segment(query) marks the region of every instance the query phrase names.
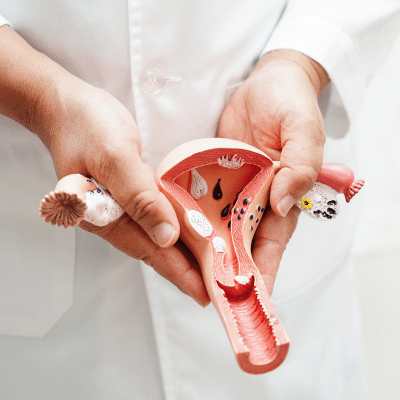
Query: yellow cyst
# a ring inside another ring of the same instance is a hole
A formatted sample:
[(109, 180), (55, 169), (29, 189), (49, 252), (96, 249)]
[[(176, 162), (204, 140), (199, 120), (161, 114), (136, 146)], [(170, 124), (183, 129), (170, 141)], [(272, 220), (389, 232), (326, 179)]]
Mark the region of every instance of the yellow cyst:
[(301, 204), (303, 208), (307, 209), (311, 209), (312, 207), (312, 203), (310, 199), (308, 198), (302, 198), (301, 200)]

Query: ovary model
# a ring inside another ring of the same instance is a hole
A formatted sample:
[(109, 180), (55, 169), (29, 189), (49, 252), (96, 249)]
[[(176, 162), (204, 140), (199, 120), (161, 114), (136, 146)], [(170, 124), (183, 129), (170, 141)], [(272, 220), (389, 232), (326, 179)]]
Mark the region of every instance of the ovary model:
[(53, 193), (52, 191), (42, 199), (39, 210), (41, 216), (44, 217), (46, 222), (50, 222), (55, 225), (67, 227), (77, 225), (83, 220), (98, 226), (105, 226), (119, 218), (124, 212), (123, 210), (106, 189), (92, 178), (88, 178), (80, 174), (73, 174), (60, 179)]
[[(164, 159), (156, 170), (155, 179), (160, 189), (172, 204), (177, 214), (181, 229), (181, 238), (199, 262), (208, 293), (225, 327), (238, 363), (245, 372), (259, 374), (273, 370), (283, 362), (288, 352), (289, 340), (269, 298), (264, 282), (251, 256), (251, 244), (256, 230), (267, 207), (270, 187), (279, 163), (273, 161), (261, 151), (244, 143), (227, 139), (201, 139), (180, 145)], [(92, 179), (78, 174), (64, 177), (53, 191), (41, 201), (40, 214), (49, 222), (67, 227), (77, 224), (83, 219), (96, 225), (105, 225), (120, 217), (124, 212), (104, 188)], [(336, 218), (339, 212), (338, 193), (344, 193), (348, 202), (362, 188), (364, 181), (355, 181), (351, 169), (342, 164), (324, 164), (313, 189), (298, 201), (297, 206), (308, 215), (318, 220), (330, 220)]]

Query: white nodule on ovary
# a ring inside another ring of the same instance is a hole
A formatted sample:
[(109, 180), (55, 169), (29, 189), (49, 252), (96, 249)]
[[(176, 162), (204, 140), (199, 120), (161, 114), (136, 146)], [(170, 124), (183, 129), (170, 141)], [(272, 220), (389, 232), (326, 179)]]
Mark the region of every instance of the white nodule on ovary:
[(244, 285), (248, 284), (250, 280), (248, 280), (250, 279), (244, 276), (237, 276), (234, 278), (239, 284)]
[(317, 194), (314, 196), (314, 200), (317, 202), (321, 202), (322, 198), (323, 197), (319, 194)]
[(340, 210), (340, 205), (337, 199), (337, 191), (325, 184), (318, 182), (316, 182), (313, 188), (308, 192), (297, 202), (297, 206), (308, 215), (315, 219), (324, 220), (330, 220), (336, 218)]
[(190, 223), (194, 230), (199, 234), (204, 237), (208, 237), (211, 236), (213, 230), (212, 226), (205, 216), (196, 210), (188, 210), (187, 213), (189, 220)]
[(192, 169), (191, 172), (191, 182), (190, 193), (193, 198), (197, 200), (202, 198), (206, 195), (208, 191), (208, 187), (207, 183), (203, 177), (195, 170), (197, 169)]
[(108, 192), (98, 187), (98, 189), (87, 192), (86, 197), (86, 201), (87, 208), (84, 215), (83, 219), (97, 226), (105, 226), (114, 221), (118, 219), (124, 212), (122, 208)]
[(217, 252), (222, 253), (225, 251), (226, 245), (224, 239), (221, 237), (214, 237), (212, 241), (214, 248)]

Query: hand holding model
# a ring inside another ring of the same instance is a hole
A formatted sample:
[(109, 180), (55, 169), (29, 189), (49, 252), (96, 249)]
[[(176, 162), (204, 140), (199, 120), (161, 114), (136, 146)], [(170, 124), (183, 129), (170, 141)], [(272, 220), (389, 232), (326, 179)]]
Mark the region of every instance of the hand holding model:
[[(51, 153), (57, 174), (61, 178), (70, 174), (79, 173), (94, 178), (106, 188), (127, 213), (116, 222), (103, 227), (96, 227), (83, 221), (81, 227), (102, 237), (132, 257), (143, 260), (201, 304), (207, 304), (209, 299), (201, 276), (195, 267), (193, 257), (179, 245), (173, 246), (179, 236), (179, 224), (172, 206), (158, 190), (148, 170), (140, 159), (141, 141), (136, 123), (127, 109), (111, 95), (78, 79), (42, 54), (35, 51), (12, 30), (6, 26), (1, 28), (2, 52), (6, 61), (1, 70), (6, 84), (2, 91), (1, 112), (18, 121), (38, 135)], [(291, 206), (313, 185), (322, 163), (323, 127), (316, 96), (328, 81), (326, 74), (318, 64), (297, 52), (277, 51), (265, 55), (250, 76), (238, 90), (222, 116), (218, 135), (249, 143), (261, 149), (274, 160), (280, 159), (281, 167), (273, 183), (270, 198), (272, 210), (263, 219), (253, 243), (253, 256), (265, 280), (270, 294), (283, 251), (296, 226), (297, 212), (293, 209), (288, 213)], [(24, 69), (28, 58), (30, 66), (29, 71)], [(290, 214), (284, 219), (278, 216), (286, 213)]]
[[(270, 187), (276, 172), (280, 170), (280, 163), (272, 160), (256, 148), (239, 141), (218, 138), (214, 139), (202, 139), (182, 144), (168, 154), (156, 170), (155, 177), (158, 186), (173, 206), (179, 219), (181, 238), (198, 261), (208, 293), (223, 322), (239, 364), (244, 371), (255, 374), (265, 373), (278, 367), (286, 357), (289, 341), (269, 298), (264, 280), (254, 262), (251, 249), (254, 235), (260, 225), (267, 207), (270, 194)], [(67, 227), (80, 223), (83, 219), (99, 226), (105, 226), (119, 220), (124, 211), (108, 192), (92, 178), (85, 177), (79, 173), (62, 178), (53, 191), (41, 201), (40, 214), (49, 222)], [(354, 181), (354, 175), (350, 168), (342, 164), (325, 164), (314, 187), (296, 204), (298, 208), (313, 218), (328, 221), (335, 218), (339, 212), (339, 204), (336, 198), (337, 193), (343, 193), (348, 201), (362, 188), (364, 181)]]
[(271, 186), (270, 202), (271, 208), (264, 216), (253, 241), (253, 258), (265, 281), (269, 293), (271, 294), (283, 252), (295, 229), (298, 217), (298, 209), (292, 206), (307, 192), (313, 187), (321, 168), (323, 159), (323, 148), (325, 140), (324, 127), (317, 100), (318, 95), (329, 82), (327, 74), (319, 64), (301, 53), (289, 50), (276, 50), (264, 55), (246, 81), (239, 87), (222, 115), (219, 126), (218, 137), (236, 139), (252, 145), (265, 153), (275, 161), (280, 160), (280, 168)]
[[(42, 203), (44, 217), (50, 217), (45, 208), (47, 200), (52, 201), (61, 195), (61, 203), (70, 201), (83, 204), (77, 219), (82, 228), (99, 235), (124, 252), (151, 265), (160, 273), (204, 306), (214, 294), (210, 287), (207, 294), (203, 279), (190, 255), (172, 245), (177, 241), (180, 231), (178, 220), (170, 201), (158, 189), (150, 172), (140, 159), (141, 141), (137, 126), (129, 111), (111, 95), (80, 80), (43, 55), (34, 50), (9, 28), (3, 27), (1, 31), (3, 41), (2, 50), (7, 62), (1, 66), (4, 87), (0, 104), (2, 113), (16, 119), (38, 135), (51, 153), (57, 174), (60, 178), (79, 173), (81, 193), (63, 196), (60, 191), (52, 194)], [(294, 210), (289, 211), (298, 199), (313, 186), (322, 163), (323, 129), (315, 94), (327, 83), (326, 74), (317, 67), (307, 74), (291, 57), (314, 67), (315, 63), (291, 52), (277, 52), (265, 55), (248, 79), (238, 90), (222, 116), (218, 134), (252, 144), (280, 163), (271, 187), (270, 202), (273, 211), (260, 218), (259, 229), (249, 228), (256, 233), (253, 244), (253, 258), (270, 293), (283, 250), (295, 228), (298, 213)], [(96, 225), (81, 220), (89, 192), (98, 193), (116, 202), (114, 221), (106, 220)], [(237, 274), (234, 267), (233, 276), (239, 286), (232, 289), (230, 279), (213, 280), (236, 305), (236, 297), (263, 290), (259, 279), (255, 270), (248, 274)], [(251, 367), (245, 367), (249, 372), (258, 373), (277, 366), (283, 360), (285, 352), (281, 352), (281, 359), (272, 349), (280, 342), (269, 341), (275, 335), (282, 335), (272, 331), (266, 340), (267, 345), (255, 363), (266, 363), (266, 368), (255, 372)], [(265, 316), (265, 325), (273, 324), (272, 309)], [(269, 302), (266, 290), (260, 303), (259, 310)], [(241, 285), (248, 286), (243, 279), (249, 279), (249, 292), (241, 294)], [(201, 186), (190, 193), (195, 198), (201, 196)], [(31, 66), (26, 72), (23, 61), (28, 57)], [(236, 162), (231, 154), (227, 159), (221, 158), (221, 162)], [(212, 244), (219, 253), (220, 240)], [(62, 224), (71, 225), (75, 222), (63, 219)], [(222, 303), (214, 297), (213, 302), (218, 306)], [(237, 194), (237, 201), (247, 202)], [(202, 178), (193, 173), (192, 180)], [(246, 249), (252, 246), (249, 238)], [(66, 180), (61, 180), (59, 191)], [(236, 237), (242, 237), (239, 229)], [(268, 176), (272, 179), (271, 169)], [(231, 250), (230, 257), (235, 258)], [(265, 258), (269, 264), (263, 264)]]
[(3, 56), (0, 71), (2, 77), (0, 95), (0, 112), (16, 120), (38, 135), (50, 151), (58, 178), (79, 173), (93, 177), (107, 189), (126, 212), (118, 221), (103, 227), (98, 227), (84, 221), (79, 226), (100, 236), (130, 256), (144, 261), (202, 305), (209, 304), (209, 299), (201, 275), (196, 268), (196, 260), (181, 246), (172, 246), (179, 238), (179, 224), (172, 206), (159, 191), (149, 170), (140, 159), (141, 141), (137, 126), (131, 114), (118, 100), (106, 92), (81, 81), (44, 55), (36, 51), (8, 26), (2, 26), (0, 30), (0, 50)]

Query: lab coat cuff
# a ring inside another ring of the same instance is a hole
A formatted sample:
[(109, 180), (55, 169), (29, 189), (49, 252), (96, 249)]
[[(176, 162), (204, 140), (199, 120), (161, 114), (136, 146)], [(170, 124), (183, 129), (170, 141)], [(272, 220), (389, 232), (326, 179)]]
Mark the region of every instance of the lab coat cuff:
[(273, 50), (284, 49), (289, 49), (298, 51), (317, 61), (329, 75), (331, 81), (336, 87), (345, 108), (350, 118), (354, 117), (360, 106), (367, 87), (367, 81), (361, 60), (361, 56), (355, 43), (350, 36), (339, 27), (329, 21), (308, 16), (303, 16), (283, 19), (277, 26), (261, 55)]
[(0, 27), (4, 25), (7, 25), (12, 26), (10, 22), (7, 21), (4, 17), (0, 15)]

